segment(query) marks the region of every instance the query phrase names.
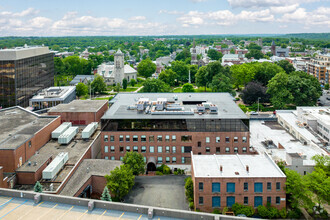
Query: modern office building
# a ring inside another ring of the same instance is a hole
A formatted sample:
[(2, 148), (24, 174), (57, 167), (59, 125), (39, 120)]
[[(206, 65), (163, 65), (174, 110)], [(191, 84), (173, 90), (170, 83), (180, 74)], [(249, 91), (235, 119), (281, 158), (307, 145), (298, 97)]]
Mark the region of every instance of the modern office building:
[(249, 148), (249, 117), (235, 104), (231, 95), (227, 93), (141, 93), (131, 94), (119, 93), (110, 102), (111, 107), (101, 119), (102, 133), (102, 147), (101, 156), (105, 159), (119, 160), (129, 151), (139, 152), (143, 154), (147, 163), (147, 170), (151, 171), (155, 170), (156, 166), (165, 163), (172, 168), (178, 168), (190, 170), (191, 157), (190, 152), (197, 154), (254, 154), (255, 152)]
[(286, 197), (285, 188), (286, 176), (267, 154), (259, 155), (237, 155), (191, 155), (192, 159), (192, 178), (194, 185), (194, 200), (195, 208), (202, 211), (211, 212), (215, 209), (222, 209), (225, 207), (231, 207), (235, 203), (247, 205), (254, 207), (261, 205), (267, 205), (267, 203), (279, 209), (286, 207)]
[(29, 104), (29, 100), (37, 91), (54, 85), (54, 54), (49, 51), (48, 47), (28, 47), (27, 46), (20, 48), (8, 49), (0, 50), (0, 107), (4, 108), (18, 105), (26, 108)]
[(65, 86), (61, 87), (52, 87), (45, 89), (44, 89), (30, 99), (30, 106), (33, 107), (33, 110), (37, 110), (41, 109), (48, 108), (58, 105), (58, 104), (69, 103), (75, 99), (76, 97), (76, 87), (74, 86)]

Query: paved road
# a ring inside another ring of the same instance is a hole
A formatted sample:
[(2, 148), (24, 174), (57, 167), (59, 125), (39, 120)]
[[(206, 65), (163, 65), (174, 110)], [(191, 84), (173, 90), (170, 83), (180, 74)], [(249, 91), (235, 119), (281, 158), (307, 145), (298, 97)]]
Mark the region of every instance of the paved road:
[(167, 176), (140, 176), (136, 177), (134, 186), (131, 192), (127, 195), (125, 199), (125, 203), (132, 203), (142, 205), (152, 206), (184, 210), (189, 210), (189, 206), (186, 200), (185, 196), (184, 179), (188, 176), (165, 175)]

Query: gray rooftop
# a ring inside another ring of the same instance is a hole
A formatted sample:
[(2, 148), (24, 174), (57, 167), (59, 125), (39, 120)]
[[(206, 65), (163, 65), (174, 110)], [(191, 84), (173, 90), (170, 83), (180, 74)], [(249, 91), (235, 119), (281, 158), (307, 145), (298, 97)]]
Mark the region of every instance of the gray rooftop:
[(73, 101), (67, 104), (60, 104), (56, 106), (51, 108), (48, 112), (96, 112), (105, 104), (109, 102), (106, 100), (73, 100)]
[(14, 150), (30, 139), (39, 131), (50, 123), (59, 116), (41, 116), (16, 105), (15, 107), (12, 107), (0, 110), (0, 131), (1, 129), (0, 136), (0, 149), (10, 150)]
[(63, 189), (60, 194), (62, 195), (69, 196), (74, 196), (77, 192), (86, 182), (91, 176), (102, 176), (109, 175), (111, 171), (122, 164), (122, 162), (117, 160), (92, 159), (85, 159), (80, 165)]
[[(233, 97), (228, 93), (135, 93), (119, 93), (109, 102), (114, 105), (112, 105), (102, 118), (103, 119), (184, 119), (247, 119), (249, 118), (236, 104), (233, 100)], [(182, 102), (206, 102), (214, 104), (218, 107), (218, 114), (211, 114), (207, 113), (200, 115), (196, 113), (188, 115), (178, 115), (174, 114), (168, 115), (158, 115), (146, 114), (145, 112), (141, 113), (136, 110), (128, 110), (127, 107), (130, 106), (134, 106), (140, 98), (149, 98), (150, 101), (157, 101), (157, 98), (165, 98), (169, 101), (174, 102), (174, 95), (178, 98), (176, 102), (180, 104), (184, 107), (184, 111), (191, 111), (192, 109), (196, 109), (196, 104), (186, 104), (182, 105)]]
[(77, 89), (76, 88), (75, 86), (63, 86), (61, 87), (51, 87), (44, 89), (30, 99), (30, 101), (34, 102), (39, 101), (62, 101), (64, 100)]
[(72, 81), (71, 80), (70, 85), (76, 85), (81, 82), (82, 82), (86, 79), (88, 81), (93, 81), (95, 77), (94, 75), (76, 75)]
[(19, 48), (8, 49), (4, 49), (0, 50), (0, 60), (18, 60), (27, 58), (51, 53), (48, 47), (17, 47)]

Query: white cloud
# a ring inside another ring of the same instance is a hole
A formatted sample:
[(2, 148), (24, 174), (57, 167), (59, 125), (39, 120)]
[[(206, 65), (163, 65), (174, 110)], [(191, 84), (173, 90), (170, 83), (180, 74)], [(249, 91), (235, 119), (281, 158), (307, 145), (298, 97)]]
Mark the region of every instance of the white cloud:
[(136, 16), (132, 17), (128, 20), (135, 21), (141, 21), (146, 20), (146, 17), (144, 16)]
[(299, 4), (294, 4), (292, 5), (282, 6), (274, 7), (270, 7), (271, 12), (277, 14), (282, 14), (292, 12), (296, 10), (299, 6)]
[(234, 8), (240, 7), (245, 8), (249, 8), (258, 7), (256, 8), (263, 7), (282, 7), (288, 5), (298, 4), (305, 3), (317, 2), (321, 0), (227, 0), (230, 5)]
[(175, 11), (177, 10), (171, 11), (165, 10), (161, 10), (160, 9), (159, 14), (164, 14), (177, 15), (181, 15), (185, 13), (181, 11)]
[(191, 25), (200, 25), (204, 24), (204, 20), (203, 17), (205, 17), (205, 14), (201, 12), (195, 11), (191, 11), (186, 14), (178, 18), (177, 17), (177, 21), (181, 22), (184, 28), (185, 27), (189, 27)]
[(190, 1), (195, 3), (206, 2), (208, 0), (190, 0)]

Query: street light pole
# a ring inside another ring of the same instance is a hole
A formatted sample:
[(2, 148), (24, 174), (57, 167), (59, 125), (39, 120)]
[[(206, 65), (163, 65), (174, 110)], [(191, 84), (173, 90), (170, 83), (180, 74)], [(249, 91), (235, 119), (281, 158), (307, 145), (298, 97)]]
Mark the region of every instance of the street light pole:
[(259, 113), (259, 101), (261, 98), (262, 97), (258, 97), (258, 108), (257, 112)]

